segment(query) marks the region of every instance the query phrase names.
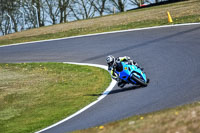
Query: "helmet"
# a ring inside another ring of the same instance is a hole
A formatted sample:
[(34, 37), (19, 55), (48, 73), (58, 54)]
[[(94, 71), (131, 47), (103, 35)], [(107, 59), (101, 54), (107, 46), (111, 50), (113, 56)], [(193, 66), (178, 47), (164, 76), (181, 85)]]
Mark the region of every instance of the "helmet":
[(110, 55), (108, 56), (107, 56), (106, 60), (108, 65), (110, 66), (114, 64), (115, 60), (114, 56)]

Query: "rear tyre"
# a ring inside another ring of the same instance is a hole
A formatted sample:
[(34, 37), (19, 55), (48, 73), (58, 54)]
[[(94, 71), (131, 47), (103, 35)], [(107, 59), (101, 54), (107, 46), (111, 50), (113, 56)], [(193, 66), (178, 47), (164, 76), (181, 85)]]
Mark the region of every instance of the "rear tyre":
[(147, 85), (147, 84), (144, 80), (140, 79), (137, 77), (133, 75), (132, 78), (132, 79), (138, 83), (140, 85), (146, 87)]
[(151, 82), (150, 81), (150, 79), (147, 79), (147, 83)]
[(127, 84), (125, 82), (118, 82), (118, 87), (122, 88)]

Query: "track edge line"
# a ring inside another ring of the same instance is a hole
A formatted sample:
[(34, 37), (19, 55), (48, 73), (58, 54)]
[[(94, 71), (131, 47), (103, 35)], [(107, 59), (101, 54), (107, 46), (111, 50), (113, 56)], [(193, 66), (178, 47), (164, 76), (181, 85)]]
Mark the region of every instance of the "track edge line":
[(151, 27), (139, 28), (124, 30), (113, 31), (107, 32), (96, 33), (92, 34), (80, 35), (68, 37), (60, 38), (53, 39), (43, 40), (35, 41), (27, 42), (12, 44), (4, 45), (0, 46), (0, 48), (3, 47), (15, 46), (27, 44), (33, 43), (44, 42), (54, 41), (67, 39), (71, 39), (85, 37), (93, 36), (102, 35), (110, 34), (119, 33), (127, 32), (136, 31), (145, 30), (152, 29), (163, 28), (170, 27), (185, 26), (192, 25), (196, 25), (200, 24), (200, 21), (198, 24), (198, 22), (196, 23), (189, 23), (177, 24), (167, 25), (155, 26)]
[[(109, 86), (108, 87), (97, 100), (91, 103), (75, 113), (56, 123), (45, 128), (39, 131), (35, 132), (36, 133), (40, 133), (47, 130), (52, 128), (64, 122), (65, 122), (78, 115), (85, 111), (91, 107), (96, 104), (108, 95), (111, 90), (113, 89), (116, 84), (116, 81), (112, 79), (112, 80)], [(84, 65), (96, 67), (101, 68), (107, 70), (107, 66), (103, 65), (95, 64), (83, 63), (67, 62), (62, 62), (68, 64)]]

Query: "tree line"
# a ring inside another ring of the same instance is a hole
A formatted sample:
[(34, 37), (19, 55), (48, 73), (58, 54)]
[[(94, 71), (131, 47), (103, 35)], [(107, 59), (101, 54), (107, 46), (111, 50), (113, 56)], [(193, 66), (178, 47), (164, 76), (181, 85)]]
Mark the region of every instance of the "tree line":
[(0, 35), (5, 35), (13, 32), (17, 32), (22, 30), (40, 27), (47, 25), (52, 25), (60, 23), (64, 23), (72, 21), (91, 18), (119, 12), (123, 12), (127, 10), (127, 7), (134, 7), (132, 8), (138, 7), (146, 3), (146, 4), (151, 3), (156, 3), (160, 1), (158, 0), (104, 0), (0, 0)]

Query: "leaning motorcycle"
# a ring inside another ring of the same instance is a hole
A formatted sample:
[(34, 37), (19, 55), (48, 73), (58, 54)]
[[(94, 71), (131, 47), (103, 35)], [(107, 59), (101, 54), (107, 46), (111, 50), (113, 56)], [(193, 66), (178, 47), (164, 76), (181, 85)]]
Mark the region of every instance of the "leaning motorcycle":
[(129, 84), (130, 83), (134, 85), (140, 85), (145, 87), (145, 85), (146, 87), (149, 81), (149, 79), (147, 79), (145, 72), (144, 72), (138, 67), (134, 65), (131, 65), (126, 62), (121, 62), (117, 69), (116, 68), (116, 73), (119, 75), (120, 79), (124, 81)]

